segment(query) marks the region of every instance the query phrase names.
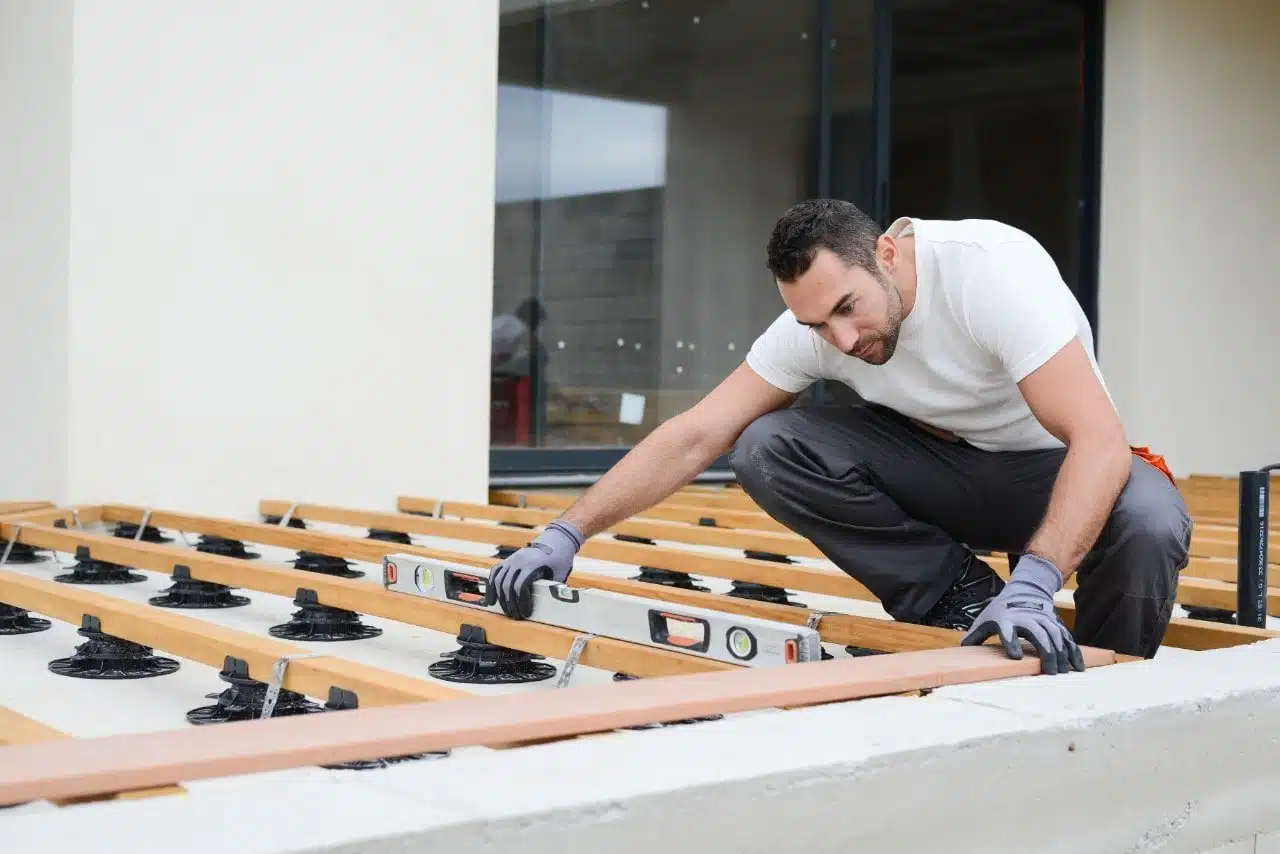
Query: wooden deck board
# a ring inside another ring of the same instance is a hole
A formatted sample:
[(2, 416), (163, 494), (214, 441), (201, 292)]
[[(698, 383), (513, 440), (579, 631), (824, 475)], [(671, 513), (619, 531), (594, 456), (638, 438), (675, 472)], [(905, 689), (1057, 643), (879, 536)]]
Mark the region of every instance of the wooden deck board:
[[(850, 658), (758, 670), (744, 669), (578, 687), (519, 695), (503, 695), (424, 705), (415, 704), (255, 721), (234, 722), (208, 727), (0, 748), (0, 805), (40, 798), (68, 797), (329, 762), (340, 762), (497, 743), (527, 742), (601, 732), (629, 726), (717, 714), (848, 700), (1039, 673), (1039, 662), (1031, 656), (1016, 662), (992, 647), (969, 647), (863, 658)], [(1091, 668), (1115, 663), (1113, 654), (1091, 649), (1085, 660)]]
[[(25, 716), (12, 709), (0, 705), (0, 747), (12, 745), (31, 744), (68, 740), (70, 736), (57, 729)], [(120, 800), (172, 795), (185, 794), (186, 790), (180, 784), (124, 791), (106, 792), (76, 797), (55, 798), (51, 801), (58, 806), (67, 806), (103, 800)]]

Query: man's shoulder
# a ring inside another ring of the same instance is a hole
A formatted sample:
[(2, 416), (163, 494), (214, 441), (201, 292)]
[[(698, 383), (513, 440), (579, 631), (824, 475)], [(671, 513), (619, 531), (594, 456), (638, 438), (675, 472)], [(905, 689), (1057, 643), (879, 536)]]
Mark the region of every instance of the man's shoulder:
[(1017, 382), (1075, 335), (1088, 339), (1088, 325), (1052, 256), (1033, 236), (1016, 227), (995, 220), (962, 220), (925, 223), (918, 230), (926, 236), (936, 278), (936, 298), (966, 337), (988, 352), (997, 355)]
[(815, 334), (812, 329), (798, 322), (790, 309), (783, 309), (759, 335), (759, 340), (767, 343), (771, 346), (785, 348), (789, 350), (801, 350), (807, 353), (813, 351)]
[(1006, 247), (1030, 244), (1039, 245), (1033, 236), (1021, 229), (999, 220), (976, 218), (949, 220), (915, 219), (916, 233), (925, 241), (950, 252), (975, 252), (980, 253), (998, 251)]
[(813, 330), (799, 323), (790, 310), (784, 310), (757, 336), (746, 357), (747, 363), (769, 382), (788, 391), (798, 391), (820, 378), (823, 372), (817, 337)]
[(998, 294), (1009, 286), (1016, 286), (1021, 293), (1028, 294), (1063, 288), (1061, 272), (1045, 247), (1033, 236), (1024, 230), (1000, 221), (984, 219), (922, 221), (918, 230), (923, 238), (923, 250), (942, 290), (960, 299), (982, 293)]

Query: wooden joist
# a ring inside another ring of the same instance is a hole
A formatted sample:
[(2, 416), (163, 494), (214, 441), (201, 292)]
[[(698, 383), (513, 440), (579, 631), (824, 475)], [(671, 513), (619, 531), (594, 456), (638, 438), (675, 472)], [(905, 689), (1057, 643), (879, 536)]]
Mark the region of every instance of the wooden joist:
[[(282, 657), (308, 653), (306, 648), (227, 628), (166, 610), (10, 571), (0, 569), (0, 602), (80, 626), (84, 615), (96, 616), (104, 633), (162, 651), (178, 658), (199, 662), (221, 669), (228, 655), (246, 661), (250, 678), (269, 683), (275, 662)], [(465, 692), (332, 656), (290, 661), (281, 687), (324, 701), (332, 686), (355, 692), (361, 706), (450, 699), (468, 696)]]
[[(756, 559), (715, 557), (656, 546), (589, 540), (580, 553), (585, 557), (759, 583), (777, 587), (867, 601), (878, 601), (862, 584), (838, 571), (784, 565)], [(538, 532), (404, 514), (268, 500), (260, 502), (259, 510), (262, 514), (280, 516), (292, 507), (294, 518), (361, 527), (375, 527), (399, 532), (518, 547), (523, 545)], [(1197, 620), (1178, 619), (1172, 622), (1166, 637), (1167, 645), (1190, 649), (1208, 649), (1254, 642), (1261, 639), (1280, 637), (1280, 633)], [(1205, 603), (1204, 607), (1234, 608), (1234, 586), (1220, 582), (1185, 579), (1182, 587), (1191, 590), (1190, 597)], [(1058, 603), (1058, 612), (1069, 625), (1074, 621), (1074, 603)], [(1001, 572), (1002, 561), (994, 560), (994, 567)], [(1002, 570), (1007, 577), (1007, 563)]]
[[(1193, 475), (1178, 480), (1178, 487), (1184, 498), (1193, 517), (1199, 523), (1237, 525), (1239, 520), (1239, 477), (1229, 476)], [(1280, 520), (1273, 511), (1270, 521), (1269, 529), (1272, 536), (1280, 534)], [(1272, 486), (1271, 492), (1274, 496), (1278, 473), (1273, 472), (1269, 482)]]
[[(1190, 553), (1193, 557), (1193, 565), (1198, 567), (1200, 563), (1194, 558), (1217, 558), (1231, 561), (1233, 565), (1238, 556), (1239, 545), (1233, 528), (1230, 533), (1215, 531), (1211, 533), (1198, 533), (1193, 535), (1190, 545)], [(1280, 543), (1268, 542), (1267, 564), (1280, 564)]]
[(12, 515), (21, 513), (54, 508), (53, 502), (45, 501), (4, 501), (0, 503), (0, 516)]
[[(592, 539), (579, 552), (584, 556), (686, 572), (725, 579), (748, 581), (801, 591), (875, 601), (875, 597), (860, 583), (834, 568), (830, 570), (784, 565), (755, 559), (711, 556), (666, 547), (614, 542)], [(1225, 578), (1201, 578), (1184, 574), (1179, 583), (1178, 601), (1185, 605), (1234, 611), (1236, 601), (1235, 566), (1207, 560), (1196, 564), (1198, 569), (1208, 575), (1222, 574)], [(531, 538), (537, 530), (510, 535), (491, 533), (504, 530), (487, 525), (423, 517), (423, 521), (454, 527), (435, 529), (437, 536), (458, 536), (482, 542), (493, 542), (500, 536), (502, 545), (519, 545)], [(1000, 554), (983, 558), (1005, 579), (1009, 574), (1007, 559)], [(1267, 613), (1280, 614), (1280, 588), (1269, 588)], [(1059, 603), (1060, 615), (1074, 610), (1074, 604)], [(1079, 579), (1074, 575), (1067, 583), (1067, 589), (1076, 589)], [(380, 525), (393, 529), (395, 523), (389, 518), (384, 518)], [(341, 522), (336, 518), (315, 517), (324, 521)]]
[[(764, 513), (751, 497), (740, 489), (736, 489), (731, 492), (710, 492), (706, 490), (692, 490), (685, 488), (679, 490), (658, 502), (657, 507), (691, 507), (701, 511), (734, 511), (748, 513)], [(576, 499), (577, 495), (552, 492), (523, 492), (513, 489), (489, 489), (489, 504), (505, 504), (509, 507), (547, 507), (562, 511)]]
[(18, 713), (4, 706), (0, 706), (0, 745), (26, 744), (65, 739), (71, 737), (62, 732)]
[[(1198, 531), (1210, 527), (1222, 531), (1226, 531), (1227, 538), (1234, 538), (1238, 529), (1238, 519), (1237, 515), (1215, 514), (1191, 514)], [(1280, 536), (1280, 522), (1273, 516), (1268, 528), (1269, 539)]]
[[(322, 554), (356, 560), (377, 561), (386, 553), (397, 552), (459, 563), (488, 571), (496, 560), (446, 550), (387, 543), (368, 539), (275, 526), (264, 526), (190, 514), (153, 512), (150, 520), (162, 519), (164, 526), (189, 532), (214, 535), (291, 548), (302, 548)], [(892, 652), (946, 648), (958, 645), (962, 633), (945, 629), (898, 623), (880, 619), (841, 614), (823, 615), (817, 627), (824, 641)], [(783, 622), (805, 626), (810, 613), (809, 609), (662, 586), (574, 571), (570, 585), (598, 589)], [(107, 521), (138, 522), (144, 512), (139, 508), (105, 504), (103, 514)], [(305, 513), (295, 513), (296, 518), (309, 519)]]
[[(68, 740), (72, 737), (63, 732), (12, 710), (0, 705), (0, 746), (31, 744)], [(67, 806), (94, 801), (131, 799), (180, 794), (185, 794), (185, 789), (177, 784), (159, 787), (99, 793), (77, 797), (56, 798), (51, 801), (58, 806)]]
[[(730, 510), (717, 507), (709, 508), (695, 503), (687, 504), (676, 504), (661, 502), (636, 515), (636, 519), (650, 519), (708, 525), (713, 524), (720, 527), (754, 530), (788, 532), (787, 528), (759, 510)], [(490, 503), (496, 505), (557, 511), (566, 509), (575, 501), (574, 497), (555, 493), (523, 493), (504, 490), (494, 490), (489, 493)]]
[[(715, 556), (655, 546), (591, 538), (578, 553), (584, 557), (627, 564), (757, 583), (867, 601), (875, 599), (864, 585), (840, 571), (783, 565), (765, 560)], [(264, 500), (259, 503), (259, 513), (270, 516), (280, 516), (294, 506), (294, 517), (339, 524), (375, 527), (423, 535), (521, 548), (537, 535), (537, 530), (526, 530), (397, 513), (350, 509), (314, 504), (298, 504), (277, 500)]]
[[(792, 532), (718, 528), (636, 517), (608, 528), (608, 533), (654, 540), (764, 552), (793, 557), (806, 557), (827, 560), (821, 550), (809, 540)], [(543, 526), (558, 517), (555, 511), (449, 501), (401, 495), (397, 500), (397, 508), (401, 513), (423, 514), (439, 518), (478, 519), (525, 525)], [(1191, 552), (1193, 556), (1184, 576), (1234, 582), (1237, 576), (1234, 562), (1238, 543), (1218, 536), (1193, 537)], [(1280, 562), (1280, 542), (1271, 548), (1272, 562)], [(1007, 557), (998, 554), (994, 556), (998, 562), (1007, 562)]]
[[(1184, 478), (1177, 479), (1177, 486), (1183, 494), (1195, 497), (1206, 496), (1218, 496), (1230, 498), (1238, 498), (1240, 479), (1238, 475), (1226, 476), (1222, 475), (1192, 474)], [(1270, 474), (1269, 483), (1273, 491), (1275, 486), (1280, 480), (1280, 471), (1272, 470)]]
[[(701, 526), (682, 522), (643, 518), (643, 514), (613, 525), (606, 533), (692, 544), (825, 559), (825, 555), (811, 541), (792, 532)], [(552, 510), (512, 507), (493, 504), (489, 505), (440, 500), (426, 497), (400, 496), (397, 500), (397, 510), (402, 513), (419, 514), (440, 518), (453, 517), (464, 520), (469, 518), (527, 525), (542, 526), (554, 520), (560, 513)]]
[[(1193, 558), (1192, 565), (1182, 571), (1177, 592), (1177, 602), (1185, 606), (1229, 610), (1235, 610), (1237, 601), (1236, 565), (1204, 560), (1197, 563)], [(1267, 597), (1267, 613), (1280, 616), (1280, 588), (1269, 586)], [(998, 574), (1007, 579), (1009, 574), (1007, 560), (999, 557), (985, 558)], [(1076, 590), (1080, 579), (1074, 574), (1067, 582), (1065, 589)]]
[[(218, 726), (11, 747), (0, 752), (0, 806), (38, 798), (76, 797), (103, 792), (295, 767), (492, 744), (559, 738), (707, 715), (843, 701), (1039, 673), (1039, 661), (1030, 656), (1015, 662), (993, 647), (972, 647), (860, 658), (844, 658), (771, 669), (747, 669), (459, 700), (455, 702), (352, 710), (275, 719), (225, 723)], [(1114, 664), (1113, 654), (1091, 649), (1086, 655), (1087, 667)]]
[[(291, 597), (303, 588), (316, 592), (318, 603), (456, 635), (464, 624), (481, 626), (492, 643), (563, 660), (567, 656), (576, 636), (573, 631), (526, 621), (512, 621), (502, 615), (391, 592), (367, 581), (337, 578), (271, 564), (206, 554), (192, 550), (28, 524), (21, 528), (20, 540), (36, 546), (74, 553), (77, 546), (88, 545), (94, 558), (152, 571), (171, 573), (175, 565), (187, 566), (193, 579)], [(578, 661), (583, 665), (644, 677), (730, 668), (738, 666), (597, 636), (588, 642)], [(224, 524), (218, 529), (226, 536), (275, 544), (270, 538), (273, 533), (306, 534), (276, 526), (257, 523)], [(148, 524), (181, 529), (180, 515), (155, 511)], [(374, 542), (377, 559), (396, 550), (394, 543)], [(110, 505), (118, 520), (125, 511), (140, 520), (141, 509)], [(0, 522), (0, 537), (12, 537), (14, 525)]]
[(27, 522), (34, 524), (53, 525), (60, 523), (70, 527), (93, 524), (101, 521), (100, 510), (97, 505), (78, 505), (70, 507), (43, 507), (10, 513), (0, 516), (4, 521)]
[[(1194, 474), (1177, 479), (1175, 484), (1187, 504), (1192, 516), (1198, 519), (1217, 517), (1234, 521), (1238, 514), (1239, 480), (1237, 476), (1226, 476)], [(683, 487), (663, 501), (660, 506), (745, 512), (761, 512), (760, 507), (735, 483), (715, 490), (694, 485)], [(493, 490), (489, 496), (492, 503), (534, 507), (541, 506), (553, 509), (563, 509), (564, 496), (555, 493), (541, 492), (522, 493), (508, 490)], [(1273, 472), (1271, 484), (1275, 484), (1280, 477), (1280, 472)]]
[[(1280, 637), (1280, 631), (1228, 624), (1222, 624), (1210, 621), (1184, 618), (1172, 618), (1167, 629), (1161, 645), (1181, 649), (1202, 651), (1252, 643)], [(1068, 628), (1074, 628), (1074, 609), (1068, 612), (1059, 607), (1059, 613)]]
[[(685, 486), (652, 508), (637, 514), (636, 518), (661, 518), (696, 523), (701, 519), (704, 525), (714, 523), (723, 527), (778, 531), (788, 530), (772, 519), (742, 490), (734, 485), (712, 491), (705, 487)], [(1238, 518), (1238, 478), (1193, 475), (1176, 483), (1197, 523), (1197, 531), (1220, 527), (1220, 532), (1213, 535), (1235, 545), (1235, 528)], [(490, 504), (521, 508), (563, 510), (575, 500), (575, 496), (548, 492), (521, 492), (509, 490), (490, 490)], [(1272, 517), (1271, 534), (1280, 534), (1280, 519)], [(1193, 550), (1193, 555), (1214, 556), (1218, 552)], [(1280, 555), (1273, 552), (1270, 561), (1280, 564)], [(1235, 557), (1233, 552), (1224, 557)]]

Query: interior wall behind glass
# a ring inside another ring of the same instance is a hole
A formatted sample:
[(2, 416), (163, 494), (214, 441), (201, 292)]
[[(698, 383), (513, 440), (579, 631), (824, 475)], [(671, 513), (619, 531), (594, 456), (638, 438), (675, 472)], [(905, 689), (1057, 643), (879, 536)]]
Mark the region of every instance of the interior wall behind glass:
[(909, 215), (925, 218), (994, 218), (1026, 230), (1046, 246), (1072, 289), (1078, 288), (1081, 258), (1080, 245), (1083, 90), (1081, 77), (1084, 16), (1080, 0), (897, 0), (892, 18), (890, 217)]
[[(816, 0), (599, 0), (556, 3), (504, 13), (500, 41), (494, 344), (494, 446), (591, 446), (635, 444), (661, 421), (689, 407), (740, 363), (751, 343), (784, 307), (764, 263), (769, 230), (784, 208), (815, 193), (817, 185), (818, 20)], [(542, 319), (533, 340), (524, 332), (539, 315)]]

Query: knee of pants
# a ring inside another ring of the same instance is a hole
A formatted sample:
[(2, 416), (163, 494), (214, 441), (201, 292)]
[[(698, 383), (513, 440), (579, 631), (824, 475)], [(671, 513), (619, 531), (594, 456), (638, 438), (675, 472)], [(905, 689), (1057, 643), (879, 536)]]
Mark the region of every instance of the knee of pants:
[(1107, 574), (1113, 573), (1125, 592), (1131, 595), (1147, 597), (1163, 597), (1172, 595), (1180, 572), (1188, 563), (1192, 521), (1182, 498), (1160, 474), (1158, 483), (1145, 476), (1140, 480), (1133, 478), (1115, 507), (1111, 522), (1113, 526), (1114, 562)]
[(729, 463), (739, 483), (747, 490), (767, 488), (775, 473), (774, 464), (785, 455), (785, 443), (782, 437), (790, 421), (795, 417), (790, 410), (780, 410), (767, 413), (757, 418), (746, 427), (735, 442), (729, 456)]

